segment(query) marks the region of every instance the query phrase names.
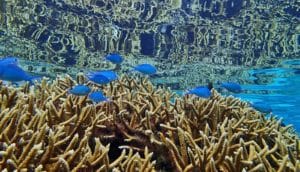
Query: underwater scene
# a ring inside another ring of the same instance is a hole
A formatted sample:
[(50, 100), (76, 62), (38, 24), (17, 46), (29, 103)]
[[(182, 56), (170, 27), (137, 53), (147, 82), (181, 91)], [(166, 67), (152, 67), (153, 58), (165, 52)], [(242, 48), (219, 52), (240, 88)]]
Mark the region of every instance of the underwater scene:
[(210, 171), (233, 172), (296, 172), (300, 171), (300, 6), (299, 0), (44, 0), (0, 0), (0, 171), (48, 171), (52, 172), (83, 171), (142, 172), (146, 171), (175, 172), (198, 172)]

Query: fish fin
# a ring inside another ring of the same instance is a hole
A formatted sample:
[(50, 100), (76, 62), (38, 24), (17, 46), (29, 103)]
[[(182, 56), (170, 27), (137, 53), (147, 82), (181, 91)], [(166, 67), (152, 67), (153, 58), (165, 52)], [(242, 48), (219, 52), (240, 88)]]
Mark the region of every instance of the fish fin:
[(212, 90), (213, 88), (213, 82), (209, 81), (208, 85), (207, 86), (209, 90)]
[(116, 64), (114, 69), (112, 70), (116, 71), (119, 71), (121, 68), (121, 64)]

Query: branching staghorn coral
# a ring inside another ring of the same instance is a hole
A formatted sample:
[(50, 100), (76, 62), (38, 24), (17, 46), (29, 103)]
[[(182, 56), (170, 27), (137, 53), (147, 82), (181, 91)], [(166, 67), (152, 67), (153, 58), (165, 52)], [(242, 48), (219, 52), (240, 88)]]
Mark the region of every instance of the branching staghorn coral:
[[(212, 96), (207, 100), (192, 96), (178, 97), (168, 90), (163, 88), (155, 88), (148, 79), (136, 79), (125, 76), (118, 80), (104, 86), (96, 85), (87, 81), (82, 74), (75, 80), (68, 76), (58, 78), (51, 82), (44, 79), (33, 87), (27, 85), (17, 88), (0, 84), (0, 169), (8, 171), (16, 170), (55, 171), (295, 171), (300, 170), (300, 146), (298, 136), (290, 131), (292, 126), (281, 127), (281, 121), (273, 117), (269, 119), (234, 97), (223, 97), (213, 90)], [(110, 100), (106, 102), (95, 104), (85, 96), (76, 96), (68, 94), (68, 89), (79, 83), (88, 85), (94, 90), (101, 89)]]

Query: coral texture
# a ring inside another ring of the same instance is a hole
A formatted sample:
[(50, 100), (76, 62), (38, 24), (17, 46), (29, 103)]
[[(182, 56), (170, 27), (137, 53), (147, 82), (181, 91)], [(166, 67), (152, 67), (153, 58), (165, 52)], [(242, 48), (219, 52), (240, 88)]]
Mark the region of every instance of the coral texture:
[[(105, 86), (100, 86), (87, 82), (83, 75), (79, 75), (75, 81), (69, 76), (58, 78), (51, 82), (44, 79), (33, 87), (26, 85), (18, 88), (4, 85), (0, 81), (0, 169), (6, 171), (21, 170), (38, 171), (233, 171), (300, 171), (300, 146), (298, 136), (290, 131), (291, 126), (281, 127), (281, 121), (274, 118), (267, 119), (264, 115), (251, 108), (246, 103), (232, 97), (223, 97), (213, 90), (213, 94), (210, 99), (202, 99), (192, 96), (179, 97), (168, 90), (163, 88), (156, 88), (146, 79), (134, 79), (126, 76)], [(77, 84), (88, 84), (94, 90), (101, 89), (111, 100), (94, 105), (86, 96), (77, 97), (68, 93), (68, 89)]]

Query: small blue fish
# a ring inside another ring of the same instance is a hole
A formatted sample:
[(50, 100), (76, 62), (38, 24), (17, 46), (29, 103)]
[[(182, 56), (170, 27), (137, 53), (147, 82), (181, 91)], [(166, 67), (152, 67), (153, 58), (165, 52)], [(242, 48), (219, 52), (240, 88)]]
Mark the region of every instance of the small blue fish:
[(14, 64), (17, 65), (18, 63), (18, 58), (16, 57), (10, 56), (6, 56), (8, 57), (1, 58), (0, 61), (0, 67), (10, 64)]
[(198, 87), (197, 87), (188, 91), (186, 94), (194, 94), (198, 96), (198, 97), (209, 98), (211, 96), (211, 92), (207, 86), (200, 86)]
[(92, 72), (88, 73), (88, 76), (93, 77), (97, 75), (102, 75), (104, 76), (111, 81), (113, 81), (117, 79), (118, 79), (118, 77), (116, 73), (114, 71), (110, 70), (101, 70), (103, 71)]
[(104, 94), (100, 91), (96, 91), (89, 94), (89, 100), (90, 98), (93, 102), (98, 103), (103, 101), (107, 101), (108, 99), (108, 98), (104, 96)]
[(123, 62), (123, 58), (120, 54), (116, 53), (110, 53), (112, 54), (108, 54), (105, 58), (107, 60), (115, 64), (121, 64)]
[(5, 64), (7, 65), (0, 66), (0, 79), (12, 82), (27, 81), (28, 81), (32, 84), (33, 83), (32, 80), (37, 77), (34, 77), (29, 75), (20, 67), (15, 64)]
[(222, 87), (226, 89), (231, 92), (236, 93), (240, 93), (242, 90), (241, 86), (237, 83), (231, 82), (225, 82), (221, 84), (221, 88)]
[(151, 75), (155, 74), (157, 71), (157, 69), (155, 68), (156, 67), (150, 64), (141, 64), (136, 66), (135, 66), (133, 70), (135, 70), (144, 74)]
[(271, 113), (272, 111), (272, 109), (269, 104), (268, 104), (264, 102), (252, 102), (254, 103), (250, 103), (250, 106), (263, 113)]
[(107, 77), (103, 75), (98, 73), (99, 74), (88, 73), (90, 74), (87, 74), (88, 79), (93, 82), (97, 84), (106, 84), (110, 82), (110, 81)]
[(71, 89), (68, 91), (72, 94), (78, 96), (85, 96), (89, 94), (91, 90), (88, 86), (84, 85), (77, 85), (75, 86)]

